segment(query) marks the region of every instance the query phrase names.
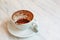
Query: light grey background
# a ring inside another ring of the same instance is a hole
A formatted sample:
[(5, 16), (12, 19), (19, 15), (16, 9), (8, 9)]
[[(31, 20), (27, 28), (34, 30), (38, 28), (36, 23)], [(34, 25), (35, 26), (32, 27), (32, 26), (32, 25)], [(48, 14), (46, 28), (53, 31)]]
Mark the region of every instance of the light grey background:
[[(59, 0), (0, 0), (0, 40), (60, 40), (60, 4)], [(30, 10), (36, 14), (37, 22), (39, 26), (39, 33), (36, 33), (38, 34), (34, 36), (29, 38), (25, 39), (16, 38), (11, 35), (8, 33), (6, 25), (8, 24), (6, 24), (7, 20), (7, 19), (14, 11), (19, 10), (21, 9), (25, 9)]]

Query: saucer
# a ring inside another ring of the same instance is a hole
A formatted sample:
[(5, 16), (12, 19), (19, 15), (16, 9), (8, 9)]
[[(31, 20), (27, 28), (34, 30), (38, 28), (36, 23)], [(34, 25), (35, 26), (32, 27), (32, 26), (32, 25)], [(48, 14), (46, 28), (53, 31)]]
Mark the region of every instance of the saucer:
[(7, 25), (9, 33), (13, 35), (14, 36), (23, 38), (28, 37), (30, 37), (36, 35), (37, 32), (35, 32), (30, 28), (29, 28), (25, 30), (20, 30), (14, 27), (16, 26), (12, 25), (14, 24), (8, 23), (8, 27)]

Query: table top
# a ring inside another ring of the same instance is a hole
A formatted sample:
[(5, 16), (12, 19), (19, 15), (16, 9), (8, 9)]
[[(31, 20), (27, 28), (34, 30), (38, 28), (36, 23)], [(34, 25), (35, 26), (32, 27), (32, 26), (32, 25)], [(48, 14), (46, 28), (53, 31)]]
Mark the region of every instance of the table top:
[[(55, 3), (54, 1), (50, 0), (0, 0), (0, 40), (60, 40), (60, 6)], [(13, 37), (15, 36), (10, 35), (7, 29), (7, 19), (9, 19), (9, 16), (15, 11), (23, 9), (29, 10), (36, 14), (37, 21), (39, 28), (38, 27), (39, 31), (36, 35), (29, 38), (24, 39)]]

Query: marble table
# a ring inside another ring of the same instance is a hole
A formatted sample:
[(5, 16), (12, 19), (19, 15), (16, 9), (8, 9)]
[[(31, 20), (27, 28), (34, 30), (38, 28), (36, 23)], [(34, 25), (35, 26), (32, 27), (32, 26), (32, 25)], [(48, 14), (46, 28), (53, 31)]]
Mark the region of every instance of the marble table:
[[(54, 0), (0, 0), (0, 40), (60, 40), (60, 6), (55, 3)], [(36, 35), (29, 38), (22, 39), (20, 38), (15, 37), (10, 34), (9, 33), (7, 29), (7, 19), (9, 19), (9, 17), (12, 13), (13, 12), (19, 10), (20, 10), (23, 9), (30, 10), (36, 14), (36, 17), (39, 28), (38, 27), (39, 31)]]

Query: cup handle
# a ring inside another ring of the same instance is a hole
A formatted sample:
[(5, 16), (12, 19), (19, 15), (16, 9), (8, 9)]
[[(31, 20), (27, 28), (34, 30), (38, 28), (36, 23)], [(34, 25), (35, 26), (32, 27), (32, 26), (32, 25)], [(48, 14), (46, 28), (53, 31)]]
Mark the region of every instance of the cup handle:
[(38, 25), (36, 23), (32, 23), (33, 27), (33, 31), (36, 32), (38, 32)]

